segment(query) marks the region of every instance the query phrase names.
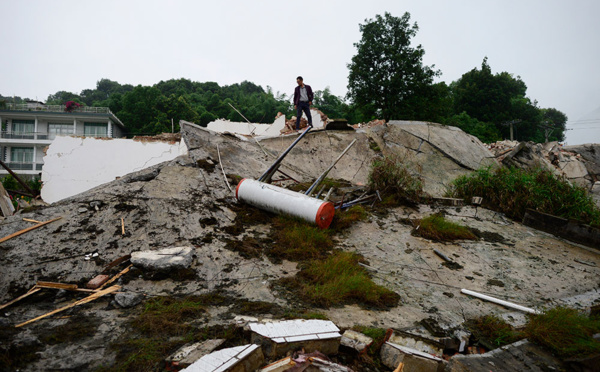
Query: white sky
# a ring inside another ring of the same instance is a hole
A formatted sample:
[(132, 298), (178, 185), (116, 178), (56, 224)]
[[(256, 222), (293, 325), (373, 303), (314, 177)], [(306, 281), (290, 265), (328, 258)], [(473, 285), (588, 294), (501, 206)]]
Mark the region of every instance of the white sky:
[(435, 64), (443, 73), (440, 79), (449, 83), (473, 68), (479, 68), (485, 55), (494, 73), (505, 71), (521, 77), (528, 87), (527, 94), (544, 108), (554, 107), (568, 115), (572, 131), (568, 131), (567, 143), (600, 142), (600, 111), (590, 114), (600, 107), (600, 0), (397, 0), (243, 1), (239, 0), (199, 1), (104, 0), (96, 1), (0, 0), (0, 94), (34, 98), (45, 101), (48, 95), (63, 90), (79, 93), (84, 89), (94, 88), (98, 79), (107, 78), (123, 84), (152, 85), (162, 80), (181, 77), (196, 81), (214, 81), (224, 86), (247, 80), (264, 87), (271, 86), (275, 92), (292, 94), (296, 75), (302, 75), (315, 91), (329, 86), (334, 95), (345, 96), (348, 72), (347, 66), (355, 52), (353, 44), (360, 39), (359, 23), (387, 11), (399, 17), (407, 10), (420, 29), (414, 41), (426, 50), (424, 61), (427, 65)]

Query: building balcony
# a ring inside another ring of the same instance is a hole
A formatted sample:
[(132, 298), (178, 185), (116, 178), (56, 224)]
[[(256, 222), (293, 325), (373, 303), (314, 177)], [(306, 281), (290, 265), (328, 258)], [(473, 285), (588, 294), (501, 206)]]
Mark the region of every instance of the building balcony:
[(41, 132), (14, 132), (0, 131), (0, 142), (7, 144), (50, 144), (57, 135), (53, 133)]
[[(4, 163), (13, 171), (41, 171), (42, 169), (43, 163), (27, 162), (6, 162), (8, 163)], [(0, 167), (0, 173), (8, 173), (5, 169)]]
[(34, 111), (47, 112), (59, 112), (82, 113), (105, 114), (112, 114), (108, 107), (77, 107), (73, 108), (68, 112), (65, 105), (40, 105), (22, 104), (6, 103), (6, 108), (3, 110), (18, 111), (29, 111), (36, 112)]

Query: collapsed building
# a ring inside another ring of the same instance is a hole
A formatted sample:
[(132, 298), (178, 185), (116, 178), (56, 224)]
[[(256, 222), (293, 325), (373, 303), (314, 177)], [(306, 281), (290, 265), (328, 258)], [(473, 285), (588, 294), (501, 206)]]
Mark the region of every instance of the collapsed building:
[[(297, 366), (322, 370), (361, 370), (361, 359), (357, 356), (373, 341), (351, 330), (358, 325), (391, 330), (379, 350), (384, 368), (427, 371), (477, 371), (495, 365), (501, 370), (520, 370), (535, 359), (539, 370), (566, 368), (563, 362), (525, 341), (484, 354), (472, 347), (462, 324), (468, 319), (493, 313), (515, 324), (524, 323), (524, 313), (461, 294), (464, 288), (535, 309), (563, 304), (586, 310), (597, 300), (598, 252), (513, 221), (499, 213), (475, 206), (428, 204), (394, 207), (386, 213), (375, 213), (335, 237), (336, 249), (361, 254), (372, 280), (398, 294), (401, 302), (383, 311), (351, 303), (338, 307), (320, 308), (301, 303), (277, 283), (282, 279), (296, 276), (303, 268), (290, 259), (272, 260), (259, 249), (268, 243), (272, 220), (257, 217), (241, 220), (241, 207), (232, 190), (243, 177), (258, 179), (299, 134), (264, 136), (216, 131), (182, 121), (181, 126), (186, 153), (68, 197), (41, 208), (33, 208), (5, 218), (0, 227), (0, 236), (9, 237), (16, 232), (28, 231), (0, 243), (0, 259), (4, 280), (0, 282), (1, 331), (8, 369), (33, 370), (74, 370), (119, 369), (120, 341), (132, 331), (132, 321), (144, 313), (143, 304), (154, 298), (181, 298), (204, 295), (207, 310), (185, 326), (196, 327), (234, 326), (246, 331), (232, 346), (214, 339), (208, 344), (191, 344), (181, 337), (163, 339), (162, 343), (177, 345), (163, 355), (167, 368), (192, 370), (281, 371)], [(314, 181), (356, 139), (355, 143), (328, 175), (341, 183), (339, 194), (360, 196), (368, 183), (372, 159), (391, 154), (412, 167), (423, 178), (425, 191), (441, 202), (452, 180), (484, 166), (538, 161), (566, 173), (567, 178), (591, 188), (598, 180), (598, 163), (590, 146), (583, 147), (590, 154), (575, 156), (575, 149), (553, 148), (536, 152), (537, 145), (505, 143), (487, 146), (458, 129), (431, 123), (396, 121), (367, 125), (351, 130), (328, 130), (326, 120), (322, 129), (308, 132), (285, 159), (272, 181), (282, 185)], [(479, 240), (443, 243), (412, 236), (409, 221), (441, 211), (449, 218), (479, 231)], [(285, 324), (285, 312), (317, 312), (327, 319), (326, 323), (292, 320)], [(446, 266), (435, 251), (441, 252), (457, 265)], [(80, 333), (60, 338), (73, 328)], [(568, 163), (580, 161), (587, 173), (577, 166)], [(453, 350), (458, 356), (444, 355), (444, 350)], [(219, 303), (209, 299), (219, 294)]]

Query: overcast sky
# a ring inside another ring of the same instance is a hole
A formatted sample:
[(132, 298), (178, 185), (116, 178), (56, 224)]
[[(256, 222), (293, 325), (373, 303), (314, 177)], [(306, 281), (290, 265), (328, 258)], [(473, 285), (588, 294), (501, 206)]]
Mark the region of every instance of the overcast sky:
[(528, 87), (527, 95), (543, 108), (554, 107), (569, 116), (568, 144), (600, 141), (600, 0), (451, 0), (272, 1), (225, 0), (217, 1), (135, 1), (131, 0), (73, 1), (0, 0), (3, 15), (0, 19), (0, 94), (27, 97), (45, 101), (49, 94), (62, 90), (80, 93), (83, 89), (94, 88), (98, 79), (107, 78), (121, 83), (151, 85), (163, 80), (182, 77), (197, 81), (212, 81), (226, 85), (248, 80), (264, 87), (271, 86), (275, 92), (292, 94), (296, 75), (302, 75), (315, 91), (329, 86), (333, 94), (343, 97), (347, 90), (348, 64), (356, 51), (353, 44), (360, 39), (359, 23), (387, 11), (398, 18), (406, 11), (421, 28), (413, 41), (426, 51), (424, 63), (442, 70), (441, 81), (452, 82), (471, 69), (480, 67), (485, 55), (494, 73), (505, 71), (521, 77)]

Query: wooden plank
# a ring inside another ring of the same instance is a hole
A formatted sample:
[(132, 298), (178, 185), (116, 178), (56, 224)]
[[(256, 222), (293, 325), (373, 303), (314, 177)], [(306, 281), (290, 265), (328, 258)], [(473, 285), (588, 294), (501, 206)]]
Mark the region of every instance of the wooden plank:
[(19, 231), (12, 234), (1, 239), (0, 238), (0, 243), (1, 243), (25, 233), (43, 226), (52, 222), (54, 222), (61, 219), (63, 217), (60, 217), (47, 221), (41, 223), (30, 227)]
[(108, 288), (97, 292), (85, 298), (63, 307), (42, 315), (17, 325), (14, 327), (18, 328), (55, 314), (76, 306), (84, 304), (92, 301), (98, 298), (111, 293), (118, 291), (121, 287), (117, 285)]
[(124, 218), (121, 218), (122, 236), (123, 235), (125, 235), (125, 231)]
[(41, 290), (41, 288), (39, 288), (36, 286), (34, 286), (26, 293), (25, 294), (18, 297), (5, 304), (1, 305), (0, 306), (0, 310), (5, 308), (29, 296), (30, 295), (35, 293)]
[(110, 284), (129, 271), (133, 265), (134, 264), (130, 264), (130, 265), (120, 272), (113, 277), (97, 289), (100, 290), (102, 290), (101, 289), (109, 284)]
[(38, 221), (33, 219), (25, 218), (24, 218), (21, 220), (28, 222), (39, 223), (37, 224), (42, 223), (43, 223), (42, 221)]
[(37, 283), (37, 287), (44, 288), (49, 288), (60, 289), (69, 290), (73, 291), (78, 289), (78, 287), (76, 284), (72, 284), (60, 283), (52, 282), (38, 281)]
[(131, 257), (131, 255), (129, 254), (124, 256), (123, 256), (113, 261), (109, 264), (103, 269), (102, 273), (105, 273), (112, 268), (119, 265), (124, 262), (130, 259)]

